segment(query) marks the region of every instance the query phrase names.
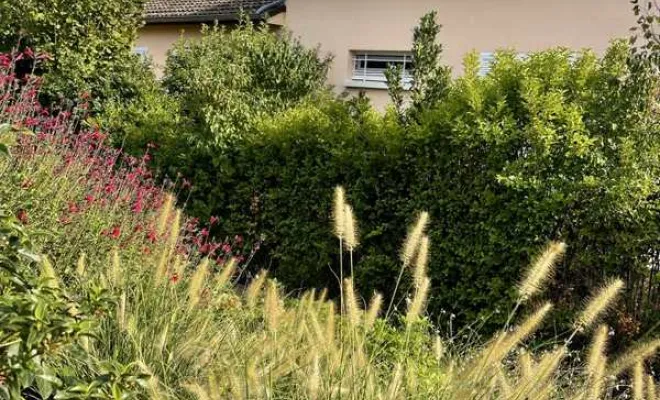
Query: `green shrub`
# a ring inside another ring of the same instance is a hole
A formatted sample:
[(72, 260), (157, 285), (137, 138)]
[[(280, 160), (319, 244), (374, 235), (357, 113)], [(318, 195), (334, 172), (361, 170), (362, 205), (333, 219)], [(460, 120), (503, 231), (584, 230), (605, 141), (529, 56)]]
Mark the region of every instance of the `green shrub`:
[(570, 242), (570, 249), (559, 273), (554, 293), (559, 304), (569, 306), (612, 273), (629, 277), (630, 300), (643, 293), (649, 251), (656, 242), (654, 216), (658, 146), (650, 99), (656, 81), (629, 74), (627, 46), (617, 43), (600, 59), (588, 51), (575, 55), (563, 49), (544, 51), (519, 60), (511, 51), (500, 52), (491, 73), (485, 77), (477, 76), (475, 55), (468, 56), (465, 76), (450, 83), (445, 100), (419, 116), (419, 123), (401, 127), (394, 113), (381, 117), (337, 101), (316, 99), (261, 122), (255, 135), (236, 144), (220, 170), (205, 169), (210, 186), (203, 206), (193, 207), (196, 212), (220, 214), (225, 231), (242, 231), (266, 237), (262, 256), (288, 286), (325, 286), (334, 279), (327, 265), (337, 256), (328, 234), (330, 191), (336, 183), (351, 182), (349, 190), (361, 227), (363, 245), (357, 255), (356, 279), (364, 294), (376, 289), (391, 294), (396, 274), (399, 240), (416, 210), (428, 209), (434, 221), (429, 234), (434, 247), (430, 273), (434, 283), (429, 308), (438, 322), (472, 322), (483, 316), (491, 326), (502, 324), (511, 302), (512, 285), (536, 248), (551, 239)]
[(45, 84), (42, 95), (50, 101), (57, 101), (59, 97), (74, 99), (81, 93), (86, 92), (99, 101), (114, 97), (127, 98), (136, 94), (134, 71), (140, 64), (139, 57), (132, 54), (138, 28), (142, 22), (143, 0), (64, 1), (54, 0), (27, 0), (23, 1), (4, 1), (0, 3), (0, 52), (17, 47), (30, 47), (36, 52), (47, 52), (53, 60), (40, 65), (39, 70), (45, 74)]
[(205, 27), (200, 38), (179, 41), (171, 51), (167, 61), (165, 75), (163, 82), (168, 91), (180, 100), (183, 112), (196, 123), (197, 128), (189, 138), (193, 146), (202, 147), (226, 145), (228, 140), (246, 133), (255, 119), (286, 109), (307, 95), (324, 87), (329, 59), (320, 59), (318, 51), (307, 49), (289, 35), (273, 33), (267, 25), (254, 26), (251, 22), (244, 22), (238, 27), (230, 29), (223, 27)]

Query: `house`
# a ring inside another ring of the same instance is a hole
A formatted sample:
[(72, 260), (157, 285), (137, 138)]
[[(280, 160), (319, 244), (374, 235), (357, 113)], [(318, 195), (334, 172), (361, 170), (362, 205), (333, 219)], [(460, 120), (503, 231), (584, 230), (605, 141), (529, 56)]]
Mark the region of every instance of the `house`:
[(265, 21), (275, 28), (286, 27), (306, 45), (313, 47), (319, 45), (323, 52), (333, 54), (334, 60), (328, 79), (338, 92), (366, 92), (378, 108), (388, 103), (383, 73), (386, 66), (393, 63), (402, 65), (405, 74), (412, 67), (410, 51), (413, 29), (422, 15), (431, 10), (437, 10), (439, 22), (444, 26), (439, 36), (445, 49), (443, 61), (460, 74), (464, 53), (474, 50), (480, 53), (484, 73), (494, 51), (501, 48), (514, 48), (522, 54), (555, 46), (563, 46), (576, 49), (591, 48), (601, 53), (613, 38), (626, 37), (635, 20), (628, 0), (311, 0), (149, 0), (145, 15), (146, 25), (141, 29), (137, 50), (150, 54), (157, 66), (163, 65), (167, 50), (183, 31), (189, 36), (199, 35), (200, 24), (216, 21), (229, 24), (236, 23), (242, 11), (252, 19)]

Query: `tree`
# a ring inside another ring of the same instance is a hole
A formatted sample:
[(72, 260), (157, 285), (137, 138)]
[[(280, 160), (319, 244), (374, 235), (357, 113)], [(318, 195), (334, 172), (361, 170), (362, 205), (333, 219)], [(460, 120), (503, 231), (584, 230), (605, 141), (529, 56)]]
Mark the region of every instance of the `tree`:
[(142, 24), (143, 0), (23, 0), (0, 2), (0, 49), (5, 51), (15, 48), (31, 48), (36, 52), (46, 52), (53, 60), (42, 65), (45, 82), (44, 92), (51, 100), (59, 97), (74, 98), (84, 91), (97, 99), (102, 100), (115, 96), (124, 97), (134, 95), (135, 89), (131, 72), (138, 61), (137, 56), (131, 55), (138, 28)]
[(437, 22), (437, 12), (432, 11), (422, 17), (418, 26), (414, 28), (412, 49), (414, 66), (412, 74), (412, 80), (409, 90), (409, 97), (410, 103), (408, 107), (404, 106), (406, 96), (402, 80), (402, 71), (400, 66), (390, 66), (386, 72), (389, 93), (398, 114), (403, 122), (410, 120), (416, 121), (423, 110), (434, 108), (446, 94), (450, 82), (451, 72), (448, 67), (439, 63), (443, 52), (442, 44), (438, 42), (438, 37), (441, 27)]

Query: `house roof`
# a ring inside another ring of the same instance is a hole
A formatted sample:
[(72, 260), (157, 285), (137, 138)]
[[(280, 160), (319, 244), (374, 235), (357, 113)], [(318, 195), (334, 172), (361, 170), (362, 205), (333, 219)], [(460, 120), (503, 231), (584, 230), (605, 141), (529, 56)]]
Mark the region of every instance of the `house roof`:
[(162, 0), (148, 0), (145, 9), (145, 23), (183, 23), (225, 21), (236, 21), (242, 13), (253, 19), (261, 18), (267, 13), (272, 15), (282, 10), (285, 5), (285, 0)]

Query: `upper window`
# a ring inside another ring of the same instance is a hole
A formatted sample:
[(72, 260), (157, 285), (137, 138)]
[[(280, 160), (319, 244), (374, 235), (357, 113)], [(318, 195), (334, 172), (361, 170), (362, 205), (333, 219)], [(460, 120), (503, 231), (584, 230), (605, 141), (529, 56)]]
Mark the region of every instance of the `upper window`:
[[(479, 76), (486, 76), (490, 71), (493, 64), (495, 60), (495, 53), (491, 52), (481, 52), (480, 55), (480, 59)], [(524, 60), (528, 57), (527, 53), (520, 52), (516, 54), (516, 58), (520, 60)]]
[(355, 82), (363, 82), (386, 83), (385, 72), (389, 66), (400, 66), (402, 71), (402, 77), (403, 83), (411, 84), (412, 78), (412, 70), (414, 66), (412, 56), (408, 54), (399, 53), (353, 52), (353, 63), (352, 80)]
[(134, 48), (134, 54), (141, 55), (139, 56), (147, 57), (148, 53), (148, 49), (149, 48), (140, 46)]

